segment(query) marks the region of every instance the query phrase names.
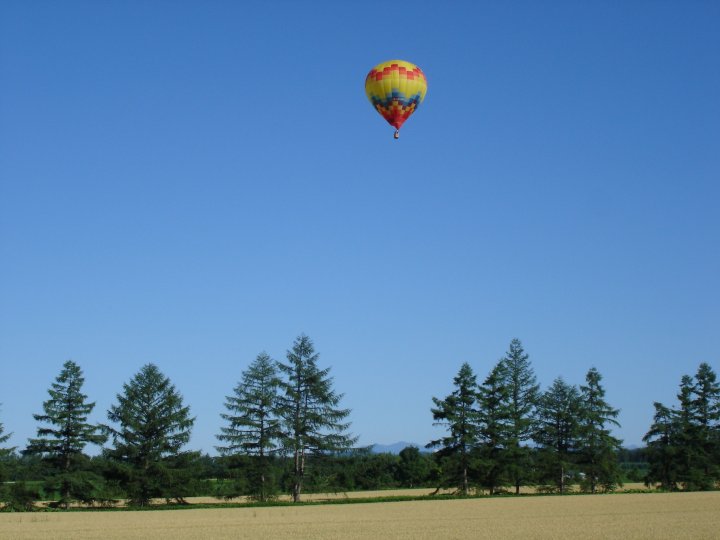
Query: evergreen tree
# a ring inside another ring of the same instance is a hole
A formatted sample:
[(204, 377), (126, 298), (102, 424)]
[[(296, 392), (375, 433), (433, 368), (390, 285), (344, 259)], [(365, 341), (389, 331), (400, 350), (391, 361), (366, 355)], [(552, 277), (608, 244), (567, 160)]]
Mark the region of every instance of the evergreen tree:
[(482, 485), (488, 489), (490, 496), (503, 482), (507, 467), (507, 452), (509, 441), (509, 427), (511, 416), (508, 387), (504, 384), (507, 380), (505, 364), (501, 361), (492, 370), (479, 389), (478, 400), (479, 444), (481, 479)]
[(619, 413), (618, 409), (613, 409), (605, 400), (605, 391), (601, 384), (602, 377), (596, 368), (591, 368), (586, 375), (586, 385), (580, 385), (581, 399), (579, 422), (578, 464), (585, 477), (585, 482), (591, 493), (595, 493), (599, 484), (605, 490), (611, 490), (621, 483), (621, 473), (617, 457), (622, 441), (612, 436), (609, 428), (610, 424), (619, 427), (616, 419)]
[(81, 368), (73, 361), (68, 360), (49, 390), (50, 399), (43, 403), (44, 414), (33, 414), (34, 419), (48, 425), (37, 429), (37, 438), (31, 439), (25, 453), (41, 455), (53, 465), (54, 473), (47, 484), (50, 489), (59, 491), (61, 505), (67, 509), (73, 499), (87, 501), (92, 499), (92, 492), (99, 486), (100, 478), (86, 470), (87, 458), (83, 454), (83, 450), (87, 444), (102, 444), (106, 438), (100, 431), (99, 426), (88, 423), (87, 418), (96, 404), (86, 402), (87, 396), (81, 392), (84, 381)]
[(540, 388), (533, 369), (529, 361), (529, 356), (524, 350), (521, 342), (517, 339), (513, 339), (505, 356), (501, 361), (504, 365), (505, 379), (504, 385), (507, 389), (509, 396), (509, 433), (507, 453), (507, 471), (516, 493), (520, 494), (520, 487), (528, 482), (531, 468), (532, 452), (527, 443), (532, 439), (534, 431), (534, 413), (538, 398)]
[(661, 489), (672, 491), (677, 490), (678, 480), (678, 442), (679, 438), (676, 412), (658, 402), (654, 402), (655, 411), (652, 424), (647, 434), (642, 439), (647, 445), (647, 452), (649, 467), (645, 480), (646, 485), (660, 484)]
[(695, 439), (697, 459), (695, 468), (701, 471), (698, 484), (701, 489), (712, 489), (720, 480), (720, 385), (717, 381), (717, 376), (708, 363), (701, 363), (698, 369), (692, 389), (691, 410), (692, 420), (695, 427)]
[[(4, 495), (3, 492), (5, 488), (4, 483), (6, 480), (6, 463), (13, 454), (15, 447), (10, 448), (0, 448), (0, 501)], [(2, 434), (4, 433), (4, 426), (2, 422), (0, 422), (0, 445), (6, 443), (13, 433)]]
[(534, 435), (534, 439), (538, 447), (542, 479), (554, 483), (561, 494), (565, 493), (567, 480), (570, 474), (578, 436), (578, 420), (580, 406), (578, 389), (564, 382), (561, 378), (557, 378), (552, 385), (539, 399), (537, 412), (538, 416), (537, 428)]
[(472, 452), (478, 446), (479, 432), (479, 419), (477, 385), (476, 376), (469, 364), (463, 363), (457, 375), (453, 380), (455, 390), (444, 399), (432, 398), (435, 407), (431, 408), (434, 425), (444, 426), (447, 430), (447, 435), (428, 444), (426, 448), (439, 448), (435, 455), (443, 462), (443, 480), (459, 488), (463, 495), (468, 495)]
[(108, 412), (108, 419), (118, 427), (104, 426), (112, 437), (114, 446), (106, 455), (118, 465), (118, 480), (127, 493), (132, 505), (146, 506), (154, 496), (182, 501), (192, 481), (192, 470), (199, 457), (197, 452), (181, 452), (181, 448), (189, 441), (192, 427), (195, 419), (190, 417), (190, 408), (183, 405), (182, 397), (171, 383), (154, 364), (147, 364), (127, 383), (123, 384), (123, 393), (117, 395), (117, 405), (113, 405)]
[(218, 440), (226, 442), (228, 446), (217, 446), (216, 449), (224, 456), (241, 455), (251, 456), (256, 459), (250, 462), (256, 465), (257, 476), (253, 475), (256, 482), (251, 481), (251, 488), (255, 496), (262, 501), (266, 500), (270, 492), (268, 479), (271, 469), (270, 456), (276, 451), (281, 434), (279, 419), (277, 413), (277, 393), (279, 382), (276, 366), (271, 358), (265, 353), (261, 353), (242, 375), (242, 381), (234, 388), (234, 395), (226, 397), (225, 407), (229, 411), (220, 416), (229, 423), (227, 427), (221, 427), (221, 434), (216, 436)]
[(654, 404), (656, 411), (653, 424), (643, 440), (648, 443), (650, 469), (646, 479), (646, 484), (659, 483), (662, 488), (674, 490), (680, 485), (686, 490), (703, 490), (714, 489), (720, 480), (720, 386), (715, 373), (708, 364), (702, 363), (699, 367), (694, 379), (688, 375), (682, 376), (678, 395), (679, 409), (672, 410), (658, 403)]
[[(4, 444), (9, 440), (13, 433), (8, 433), (3, 435), (4, 431), (4, 426), (2, 422), (0, 422), (0, 444)], [(14, 447), (12, 448), (0, 448), (0, 458), (5, 458), (9, 456), (14, 451)], [(0, 483), (2, 480), (0, 477)]]
[(287, 352), (287, 364), (278, 363), (279, 370), (287, 378), (280, 382), (281, 393), (278, 399), (278, 411), (282, 421), (282, 444), (284, 451), (292, 455), (293, 470), (292, 490), (293, 502), (300, 501), (308, 456), (348, 451), (357, 440), (346, 432), (350, 425), (345, 419), (349, 416), (351, 410), (338, 408), (343, 395), (335, 392), (332, 387), (333, 379), (328, 375), (331, 368), (319, 369), (316, 363), (319, 357), (309, 337), (301, 335), (294, 342), (291, 350)]
[(698, 427), (695, 422), (693, 410), (693, 381), (689, 375), (685, 375), (681, 378), (680, 389), (677, 395), (680, 407), (674, 416), (677, 434), (676, 441), (677, 448), (676, 455), (677, 463), (678, 479), (687, 491), (697, 489), (699, 483), (703, 482), (701, 469), (697, 468), (699, 447), (698, 442)]

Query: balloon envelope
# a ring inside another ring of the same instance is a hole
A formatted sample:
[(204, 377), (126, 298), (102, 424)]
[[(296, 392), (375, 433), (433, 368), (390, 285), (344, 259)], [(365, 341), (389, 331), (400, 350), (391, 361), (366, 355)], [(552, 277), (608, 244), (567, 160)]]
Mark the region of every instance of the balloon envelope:
[(403, 124), (415, 111), (424, 98), (427, 91), (427, 83), (424, 73), (417, 65), (401, 60), (391, 60), (379, 64), (370, 71), (366, 78), (365, 87), (367, 96), (373, 106), (385, 119), (392, 126), (399, 130)]

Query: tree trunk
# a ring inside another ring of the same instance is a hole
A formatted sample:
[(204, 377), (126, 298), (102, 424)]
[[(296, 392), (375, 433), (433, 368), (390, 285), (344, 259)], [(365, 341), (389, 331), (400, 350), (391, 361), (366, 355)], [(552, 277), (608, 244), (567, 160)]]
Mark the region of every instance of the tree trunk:
[[(259, 498), (261, 502), (265, 502), (266, 498), (265, 493), (265, 467), (266, 467), (264, 451), (262, 444), (261, 443), (259, 451), (260, 480), (260, 491)], [(261, 438), (262, 436), (263, 430), (261, 427)]]
[(260, 496), (260, 500), (261, 502), (265, 502), (266, 497), (265, 496), (265, 477), (264, 472), (265, 471), (261, 472), (261, 479)]
[(294, 456), (294, 477), (293, 488), (292, 492), (293, 502), (298, 502), (300, 497), (299, 473), (300, 465), (300, 457), (299, 452), (300, 451), (296, 450)]
[(304, 474), (305, 456), (304, 449), (295, 452), (295, 478), (294, 482), (292, 496), (293, 494), (293, 502), (299, 502), (301, 496), (302, 482)]
[(63, 505), (65, 510), (69, 510), (70, 496), (70, 484), (68, 478), (71, 463), (70, 458), (70, 452), (66, 449), (65, 453), (64, 464), (64, 468), (65, 478), (63, 479), (61, 491), (62, 491), (61, 496), (63, 500)]

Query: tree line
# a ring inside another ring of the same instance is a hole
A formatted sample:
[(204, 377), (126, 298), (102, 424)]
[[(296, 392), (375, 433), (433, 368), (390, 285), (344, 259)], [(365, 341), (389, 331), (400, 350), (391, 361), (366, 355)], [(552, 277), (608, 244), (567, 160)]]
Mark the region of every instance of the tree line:
[[(514, 338), (506, 354), (480, 384), (469, 363), (463, 364), (453, 381), (454, 391), (443, 399), (433, 398), (432, 414), (436, 424), (445, 427), (447, 434), (427, 445), (435, 451), (441, 471), (441, 487), (452, 487), (465, 494), (472, 488), (485, 490), (490, 494), (510, 488), (519, 494), (521, 486), (534, 486), (543, 491), (563, 493), (574, 483), (587, 492), (613, 491), (628, 474), (627, 451), (621, 448), (622, 441), (612, 435), (612, 427), (619, 427), (619, 411), (606, 402), (601, 373), (595, 368), (588, 369), (584, 385), (571, 385), (559, 377), (542, 393), (532, 367), (520, 341)], [(653, 423), (643, 440), (648, 446), (634, 453), (645, 473), (631, 478), (665, 490), (706, 490), (720, 488), (720, 387), (715, 373), (707, 363), (701, 363), (694, 378), (686, 375), (681, 378), (678, 408), (656, 403)]]
[[(80, 366), (68, 360), (49, 390), (49, 399), (43, 403), (43, 413), (33, 415), (41, 425), (22, 453), (26, 456), (39, 456), (44, 465), (44, 492), (57, 494), (57, 505), (66, 508), (74, 501), (90, 502), (109, 499), (108, 494), (120, 495), (132, 505), (145, 507), (155, 497), (182, 503), (198, 478), (201, 456), (199, 452), (182, 450), (189, 441), (195, 419), (172, 383), (154, 364), (147, 364), (126, 383), (107, 413), (108, 423), (92, 425), (87, 419), (95, 406), (82, 391), (84, 380)], [(263, 352), (251, 364), (225, 404), (227, 412), (221, 416), (227, 423), (217, 437), (223, 444), (216, 449), (241, 468), (248, 479), (246, 490), (261, 500), (269, 498), (276, 490), (270, 479), (278, 456), (291, 464), (290, 485), (294, 501), (299, 501), (306, 475), (307, 460), (310, 456), (348, 452), (357, 440), (347, 432), (350, 410), (338, 407), (342, 396), (334, 391), (328, 368), (320, 370), (312, 341), (301, 334), (287, 353), (286, 362), (276, 362)], [(5, 484), (2, 491), (8, 506), (22, 506), (37, 495), (24, 484)], [(100, 468), (83, 453), (88, 444), (101, 445), (111, 443), (102, 452)], [(4, 449), (1, 462), (6, 461), (14, 449)], [(8, 440), (0, 423), (0, 443)]]
[(519, 495), (522, 486), (533, 485), (548, 491), (566, 492), (569, 484), (581, 481), (582, 488), (594, 493), (599, 489), (606, 491), (614, 489), (621, 481), (622, 476), (617, 455), (622, 442), (611, 434), (612, 426), (619, 427), (617, 420), (619, 412), (607, 403), (600, 373), (593, 367), (587, 372), (585, 384), (577, 388), (558, 377), (545, 392), (541, 393), (534, 371), (520, 341), (514, 338), (507, 353), (492, 369), (482, 383), (478, 383), (476, 375), (469, 364), (463, 364), (453, 381), (454, 391), (443, 399), (434, 398), (433, 419), (446, 428), (446, 436), (429, 443), (428, 448), (435, 448), (442, 465), (444, 487), (455, 487), (466, 495), (471, 488), (485, 489), (491, 494), (510, 487)]
[[(514, 338), (506, 354), (480, 384), (469, 363), (463, 364), (453, 381), (454, 391), (443, 399), (433, 398), (432, 414), (436, 424), (443, 426), (447, 432), (443, 437), (428, 444), (434, 451), (440, 467), (440, 486), (454, 488), (466, 495), (471, 488), (484, 490), (491, 494), (513, 488), (517, 495), (522, 486), (534, 486), (542, 491), (564, 493), (574, 484), (591, 493), (614, 490), (628, 474), (627, 451), (621, 448), (622, 441), (612, 435), (612, 427), (619, 427), (619, 411), (606, 402), (601, 373), (595, 368), (588, 369), (584, 383), (576, 387), (559, 377), (542, 393), (532, 367), (520, 341)], [(655, 419), (643, 440), (648, 446), (635, 453), (635, 458), (643, 461), (644, 475), (631, 478), (665, 490), (708, 490), (720, 487), (720, 387), (715, 373), (707, 363), (701, 363), (694, 378), (686, 375), (681, 378), (678, 409), (655, 402)]]
[[(619, 412), (607, 403), (600, 373), (592, 367), (579, 387), (558, 378), (542, 393), (527, 354), (517, 338), (481, 383), (467, 362), (453, 379), (453, 392), (444, 398), (432, 398), (431, 414), (435, 423), (444, 428), (443, 436), (427, 444), (428, 453), (409, 446), (397, 456), (370, 453), (369, 449), (353, 448), (358, 440), (348, 432), (350, 411), (340, 406), (343, 395), (334, 391), (330, 368), (320, 369), (312, 340), (301, 334), (287, 352), (283, 363), (261, 352), (242, 374), (240, 380), (225, 400), (216, 458), (186, 449), (195, 420), (171, 381), (153, 364), (146, 364), (126, 383), (107, 413), (108, 423), (92, 424), (87, 421), (95, 406), (82, 391), (84, 380), (80, 366), (68, 360), (49, 389), (42, 413), (33, 415), (40, 427), (22, 452), (0, 447), (0, 497), (5, 509), (28, 509), (42, 496), (55, 498), (55, 505), (66, 509), (72, 502), (107, 503), (123, 498), (132, 505), (147, 506), (154, 498), (183, 504), (186, 496), (211, 494), (229, 499), (243, 495), (265, 502), (286, 491), (297, 502), (304, 491), (340, 491), (419, 486), (450, 489), (465, 495), (476, 489), (492, 494), (510, 491), (520, 493), (522, 486), (538, 486), (541, 490), (565, 493), (573, 483), (590, 492), (613, 490), (628, 474), (627, 461), (642, 461), (643, 480), (667, 490), (713, 489), (720, 481), (720, 387), (709, 364), (701, 364), (694, 379), (685, 375), (680, 384), (679, 409), (655, 403), (655, 418), (645, 438), (647, 448), (632, 452), (621, 449), (621, 441), (612, 435)], [(107, 445), (97, 457), (85, 454), (86, 445)], [(10, 439), (0, 422), (0, 445)]]

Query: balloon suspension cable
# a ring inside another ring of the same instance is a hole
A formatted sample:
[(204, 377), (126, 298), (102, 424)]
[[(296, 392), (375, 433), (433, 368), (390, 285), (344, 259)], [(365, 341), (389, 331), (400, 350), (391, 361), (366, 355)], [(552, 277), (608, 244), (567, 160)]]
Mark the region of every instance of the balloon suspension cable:
[(399, 139), (399, 130), (396, 130), (394, 134), (394, 139)]

